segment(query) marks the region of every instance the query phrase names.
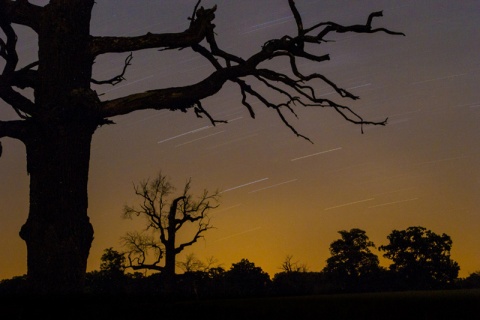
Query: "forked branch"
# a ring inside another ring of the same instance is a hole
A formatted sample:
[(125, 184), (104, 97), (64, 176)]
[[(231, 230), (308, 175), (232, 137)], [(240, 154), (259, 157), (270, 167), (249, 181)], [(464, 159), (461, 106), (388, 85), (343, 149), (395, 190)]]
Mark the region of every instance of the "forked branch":
[(125, 60), (124, 65), (122, 71), (119, 75), (113, 77), (113, 78), (106, 80), (96, 80), (92, 78), (91, 82), (98, 85), (106, 84), (110, 84), (114, 86), (123, 81), (127, 79), (124, 78), (127, 69), (131, 64), (131, 62), (133, 58), (133, 53), (130, 53)]
[(10, 0), (0, 0), (0, 16), (7, 17), (9, 22), (24, 25), (29, 27), (34, 30), (38, 30), (39, 24), (40, 19), (43, 11), (43, 8), (39, 6), (31, 4), (28, 0), (18, 0), (14, 1)]
[(11, 106), (20, 118), (25, 119), (35, 112), (34, 103), (13, 89), (12, 86), (25, 87), (31, 84), (30, 80), (33, 72), (27, 72), (26, 69), (16, 70), (18, 62), (18, 55), (16, 50), (17, 36), (11, 24), (11, 16), (10, 11), (14, 9), (13, 4), (8, 4), (4, 1), (0, 3), (0, 27), (7, 40), (0, 38), (0, 56), (5, 62), (0, 78), (0, 97)]

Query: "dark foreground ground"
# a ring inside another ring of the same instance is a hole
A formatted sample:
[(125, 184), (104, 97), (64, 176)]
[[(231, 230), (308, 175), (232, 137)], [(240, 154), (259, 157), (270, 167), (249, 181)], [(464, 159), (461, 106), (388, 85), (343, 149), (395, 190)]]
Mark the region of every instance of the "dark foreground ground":
[(136, 297), (119, 296), (101, 297), (97, 296), (36, 298), (32, 297), (3, 297), (0, 302), (0, 319), (55, 319), (116, 320), (185, 319), (194, 320), (205, 319), (214, 320), (247, 319), (251, 320), (262, 319), (289, 319), (293, 320), (310, 319), (382, 319), (395, 320), (434, 319), (471, 320), (480, 319), (480, 289), (464, 290), (417, 292), (378, 293), (287, 297), (174, 301), (167, 301), (158, 297)]

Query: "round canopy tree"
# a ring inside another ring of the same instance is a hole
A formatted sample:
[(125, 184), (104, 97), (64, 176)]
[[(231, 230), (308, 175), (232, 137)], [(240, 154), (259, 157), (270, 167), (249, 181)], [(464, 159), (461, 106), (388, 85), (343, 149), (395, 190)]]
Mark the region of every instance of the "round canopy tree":
[(457, 262), (453, 261), (450, 256), (450, 252), (452, 245), (452, 241), (450, 237), (444, 233), (440, 235), (420, 226), (410, 227), (405, 230), (394, 230), (388, 236), (389, 244), (381, 246), (378, 249), (385, 252), (384, 256), (394, 262), (390, 266), (390, 270), (393, 271), (402, 283), (409, 288), (422, 289), (440, 288), (450, 285), (457, 278), (460, 268)]
[(241, 261), (232, 264), (231, 268), (225, 274), (226, 285), (230, 293), (236, 296), (260, 295), (265, 293), (271, 281), (270, 276), (259, 267), (258, 267), (247, 259), (241, 259)]
[(323, 271), (331, 281), (333, 281), (343, 290), (352, 290), (358, 287), (360, 281), (372, 275), (377, 274), (380, 269), (379, 264), (379, 259), (375, 254), (371, 252), (370, 248), (375, 248), (374, 242), (370, 241), (364, 230), (354, 228), (349, 231), (343, 230), (338, 232), (342, 238), (331, 243), (330, 247), (331, 257), (327, 259), (327, 264)]

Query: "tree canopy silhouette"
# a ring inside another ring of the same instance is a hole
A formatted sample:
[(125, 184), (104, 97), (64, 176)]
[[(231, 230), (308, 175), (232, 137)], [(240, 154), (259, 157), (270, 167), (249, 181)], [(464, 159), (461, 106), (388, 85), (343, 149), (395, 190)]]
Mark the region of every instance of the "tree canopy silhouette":
[(349, 231), (343, 230), (338, 232), (342, 238), (331, 243), (330, 247), (331, 257), (327, 259), (327, 264), (323, 270), (323, 272), (339, 285), (343, 289), (354, 289), (358, 286), (360, 281), (373, 274), (377, 274), (380, 269), (379, 264), (379, 259), (375, 254), (371, 252), (370, 248), (375, 248), (374, 244), (369, 238), (364, 230), (354, 228)]
[(101, 258), (101, 262), (100, 269), (102, 271), (111, 273), (116, 274), (124, 274), (126, 266), (126, 260), (124, 254), (115, 250), (111, 247), (106, 249), (105, 249), (103, 254)]
[(450, 252), (452, 245), (452, 241), (450, 237), (444, 233), (440, 235), (423, 227), (415, 226), (402, 230), (394, 230), (388, 236), (389, 244), (380, 246), (378, 250), (386, 252), (383, 256), (393, 261), (390, 268), (399, 278), (403, 285), (410, 288), (425, 289), (433, 289), (447, 286), (452, 284), (457, 277), (460, 268), (457, 262), (451, 259)]
[(227, 286), (232, 294), (236, 296), (257, 295), (266, 293), (266, 291), (271, 281), (270, 276), (259, 267), (247, 259), (241, 259), (238, 263), (233, 263), (230, 269), (225, 273), (226, 282)]
[[(364, 119), (349, 107), (319, 96), (313, 85), (313, 81), (324, 81), (341, 97), (354, 100), (359, 98), (319, 73), (303, 73), (298, 62), (303, 59), (318, 62), (329, 60), (329, 54), (318, 55), (307, 50), (326, 42), (330, 33), (374, 33), (381, 32), (394, 35), (403, 35), (381, 27), (373, 27), (374, 19), (381, 17), (383, 12), (370, 13), (364, 24), (342, 25), (328, 21), (306, 27), (293, 0), (288, 1), (297, 29), (297, 33), (268, 41), (249, 57), (241, 57), (218, 46), (214, 23), (216, 7), (202, 8), (199, 1), (193, 6), (193, 13), (183, 32), (158, 34), (148, 33), (138, 36), (97, 36), (90, 34), (91, 16), (95, 0), (51, 0), (44, 6), (35, 5), (26, 0), (0, 0), (0, 28), (2, 32), (0, 43), (0, 56), (4, 61), (0, 79), (0, 98), (16, 112), (18, 120), (0, 121), (0, 138), (8, 137), (20, 140), (26, 146), (27, 168), (30, 179), (30, 203), (28, 219), (21, 229), (20, 236), (27, 244), (27, 278), (32, 291), (42, 293), (83, 291), (87, 261), (93, 237), (93, 229), (87, 213), (88, 203), (87, 189), (91, 141), (94, 133), (100, 126), (113, 123), (111, 118), (144, 109), (192, 111), (198, 116), (208, 118), (214, 125), (223, 121), (212, 116), (202, 104), (202, 100), (217, 93), (227, 81), (237, 85), (242, 95), (241, 101), (252, 117), (256, 116), (250, 100), (256, 100), (278, 115), (280, 120), (297, 135), (304, 137), (287, 120), (283, 112), (294, 112), (294, 105), (331, 108), (347, 121), (361, 125), (385, 125), (386, 120), (377, 122)], [(127, 57), (124, 67), (115, 78), (103, 80), (92, 79), (92, 66), (98, 56), (114, 53), (128, 53), (153, 48), (164, 50), (190, 49), (209, 61), (213, 71), (201, 81), (177, 87), (161, 88), (129, 95), (105, 101), (92, 89), (91, 84), (114, 84), (122, 81), (126, 69), (133, 61)], [(38, 35), (38, 61), (18, 61), (16, 25), (28, 27)], [(284, 58), (290, 61), (289, 74), (263, 66), (263, 62)], [(270, 101), (257, 86), (262, 85), (284, 100), (279, 103)], [(17, 89), (33, 89), (32, 100)], [(138, 1), (135, 5), (148, 5)]]

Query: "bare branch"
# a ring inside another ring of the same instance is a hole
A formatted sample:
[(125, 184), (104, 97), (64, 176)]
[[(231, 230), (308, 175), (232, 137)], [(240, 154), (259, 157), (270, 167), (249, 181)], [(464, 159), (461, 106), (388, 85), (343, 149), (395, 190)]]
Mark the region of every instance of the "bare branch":
[(276, 108), (278, 114), (283, 123), (298, 137), (304, 138), (306, 140), (313, 144), (313, 143), (309, 138), (304, 135), (301, 134), (287, 121), (280, 109), (281, 108)]
[(18, 57), (16, 49), (17, 36), (10, 22), (9, 18), (3, 10), (5, 7), (5, 2), (0, 2), (0, 28), (6, 36), (6, 42), (0, 38), (0, 55), (5, 61), (5, 65), (2, 73), (0, 77), (0, 97), (6, 102), (11, 105), (14, 110), (20, 118), (25, 119), (34, 112), (34, 103), (19, 93), (12, 89), (13, 84), (21, 87), (26, 84), (28, 78), (25, 76), (30, 74), (26, 72), (26, 69), (16, 72), (15, 70), (18, 62)]
[(202, 114), (203, 114), (209, 119), (213, 126), (214, 126), (218, 123), (228, 123), (228, 121), (224, 120), (215, 120), (203, 107), (200, 101), (198, 101), (197, 100), (196, 105), (194, 108), (195, 114), (198, 116), (196, 117), (202, 118)]
[[(191, 48), (207, 59), (215, 69), (213, 73), (198, 83), (183, 87), (169, 88), (148, 91), (109, 101), (102, 102), (102, 116), (106, 118), (143, 109), (162, 109), (186, 111), (191, 108), (198, 116), (205, 115), (214, 124), (221, 121), (215, 120), (203, 107), (201, 100), (218, 92), (227, 81), (231, 81), (239, 85), (242, 98), (241, 103), (247, 108), (252, 118), (256, 116), (252, 106), (248, 100), (249, 96), (254, 97), (268, 108), (275, 109), (281, 121), (296, 135), (309, 140), (292, 126), (282, 112), (282, 108), (286, 109), (296, 115), (292, 107), (297, 104), (307, 107), (316, 106), (333, 108), (347, 121), (360, 125), (363, 133), (363, 125), (369, 124), (376, 125), (386, 125), (386, 120), (378, 122), (365, 120), (349, 108), (327, 99), (319, 99), (315, 90), (311, 83), (315, 80), (320, 80), (331, 86), (340, 97), (355, 100), (359, 97), (338, 85), (327, 77), (319, 73), (303, 74), (297, 67), (297, 59), (305, 59), (316, 62), (322, 62), (330, 59), (329, 55), (316, 55), (305, 51), (304, 43), (320, 43), (324, 41), (323, 37), (330, 32), (345, 33), (345, 32), (364, 33), (386, 32), (390, 34), (399, 35), (404, 33), (395, 32), (382, 28), (372, 29), (373, 18), (382, 16), (382, 12), (375, 12), (370, 14), (365, 25), (342, 26), (332, 22), (324, 22), (317, 24), (310, 28), (304, 29), (302, 20), (293, 0), (288, 1), (296, 22), (298, 33), (295, 37), (286, 35), (279, 39), (274, 39), (266, 42), (260, 50), (247, 59), (239, 57), (220, 49), (215, 39), (214, 26), (210, 20), (205, 24), (204, 37), (209, 46), (204, 46), (199, 43), (190, 44)], [(274, 103), (268, 99), (244, 80), (247, 76), (252, 76), (258, 79), (269, 89), (281, 94), (286, 99), (279, 103)], [(294, 76), (290, 76), (267, 69), (258, 68), (262, 62), (287, 56), (290, 60), (290, 70)], [(193, 10), (199, 18), (203, 8)]]
[(9, 76), (13, 74), (17, 65), (18, 61), (18, 56), (16, 50), (17, 35), (16, 34), (10, 23), (2, 19), (3, 17), (0, 16), (0, 27), (5, 34), (7, 38), (6, 42), (0, 39), (0, 55), (6, 62), (3, 71), (2, 76)]
[(285, 259), (280, 268), (280, 269), (284, 270), (282, 271), (287, 273), (296, 272), (307, 272), (307, 268), (306, 264), (301, 264), (297, 261), (294, 262), (292, 261), (293, 257), (292, 255), (287, 255)]
[(26, 134), (27, 127), (27, 123), (23, 120), (14, 120), (12, 121), (0, 121), (0, 138), (7, 137), (8, 137), (20, 140), (24, 142)]
[(208, 30), (207, 28), (206, 40), (209, 44), (211, 53), (213, 56), (217, 56), (223, 58), (226, 62), (227, 67), (230, 67), (232, 62), (234, 62), (238, 64), (244, 64), (245, 60), (239, 57), (224, 51), (219, 48), (215, 38), (214, 27), (214, 25), (210, 24)]
[(295, 5), (294, 0), (289, 0), (289, 5), (291, 10), (293, 14), (297, 25), (298, 31), (298, 36), (302, 36), (304, 32), (303, 29), (303, 24), (301, 16), (298, 11)]
[[(164, 267), (158, 266), (163, 257), (163, 249), (149, 236), (135, 232), (130, 232), (125, 235), (122, 239), (123, 244), (127, 249), (127, 258), (129, 262), (127, 267), (131, 268), (135, 270), (144, 269), (156, 270), (159, 271), (163, 270)], [(154, 258), (153, 262), (147, 263), (148, 256), (153, 256)]]
[(0, 98), (2, 99), (11, 106), (19, 116), (20, 118), (25, 119), (29, 118), (29, 115), (35, 114), (35, 104), (27, 98), (3, 83), (3, 77), (0, 76)]
[[(339, 87), (332, 81), (325, 76), (321, 75), (322, 74), (313, 73), (309, 75), (304, 75), (299, 72), (296, 62), (295, 56), (289, 53), (280, 53), (279, 56), (284, 55), (288, 56), (290, 58), (290, 62), (291, 70), (302, 82), (306, 82), (310, 81), (314, 79), (320, 79), (326, 83), (331, 87), (342, 97), (347, 97), (356, 100), (360, 97), (354, 95), (346, 90)], [(290, 84), (293, 85), (297, 82), (290, 79)], [(311, 90), (313, 91), (313, 87)]]
[(133, 53), (130, 53), (125, 60), (124, 65), (122, 72), (118, 75), (108, 80), (103, 80), (99, 81), (91, 78), (91, 82), (98, 85), (106, 84), (110, 84), (114, 86), (119, 83), (127, 79), (124, 78), (127, 69), (131, 64), (131, 62), (133, 58)]
[(194, 253), (191, 253), (187, 255), (186, 254), (185, 261), (181, 261), (177, 262), (177, 266), (179, 267), (185, 272), (203, 271), (205, 269), (205, 265), (202, 261), (197, 258), (196, 257)]
[[(288, 96), (291, 99), (286, 103), (278, 104), (274, 104), (269, 101), (262, 95), (253, 89), (253, 88), (242, 81), (237, 81), (237, 83), (241, 84), (242, 91), (242, 95), (244, 95), (242, 102), (246, 102), (246, 95), (247, 93), (251, 95), (256, 98), (266, 106), (266, 107), (275, 109), (280, 119), (286, 126), (288, 128), (297, 136), (303, 138), (309, 142), (313, 143), (309, 138), (299, 133), (288, 121), (284, 116), (281, 110), (282, 107), (286, 107), (289, 110), (293, 112), (289, 104), (297, 100), (297, 98), (291, 96), (286, 92), (270, 84), (268, 84), (269, 87), (274, 88), (274, 90), (278, 91)], [(251, 109), (251, 106), (247, 103), (246, 105)], [(263, 79), (259, 78), (262, 82), (263, 82)]]
[(240, 86), (242, 97), (242, 104), (246, 107), (249, 112), (251, 117), (254, 118), (255, 118), (255, 113), (252, 106), (251, 105), (247, 100), (247, 91), (250, 90), (250, 86), (246, 84), (246, 82), (242, 80), (238, 79), (232, 80), (235, 82)]
[(8, 19), (10, 22), (27, 26), (34, 30), (38, 30), (39, 24), (40, 19), (43, 11), (42, 7), (30, 3), (26, 0), (19, 0), (15, 1), (7, 0), (0, 0), (0, 16), (2, 20)]
[(201, 42), (205, 37), (206, 32), (211, 22), (215, 16), (216, 6), (211, 9), (200, 8), (195, 10), (196, 14), (196, 19), (192, 20), (188, 29), (183, 32), (177, 33), (156, 34), (148, 33), (146, 35), (135, 37), (93, 37), (91, 41), (90, 52), (94, 56), (106, 53), (135, 51), (152, 48), (176, 49), (188, 47)]
[(175, 249), (176, 254), (180, 253), (181, 252), (187, 247), (192, 245), (197, 242), (200, 238), (204, 238), (202, 234), (206, 231), (213, 228), (213, 226), (208, 226), (208, 225), (198, 229), (196, 233), (190, 241), (182, 243), (177, 247)]
[(320, 27), (326, 26), (316, 37), (316, 42), (319, 42), (323, 40), (324, 36), (331, 32), (344, 33), (348, 32), (363, 33), (367, 33), (384, 32), (393, 35), (401, 35), (405, 36), (405, 34), (401, 32), (397, 32), (389, 30), (384, 28), (372, 29), (371, 25), (374, 17), (382, 17), (384, 12), (380, 11), (378, 12), (374, 12), (370, 14), (365, 25), (361, 25), (343, 26), (333, 22), (323, 22), (315, 25), (305, 30), (305, 34), (306, 34)]
[(199, 4), (200, 6), (201, 0), (198, 0), (198, 1), (194, 8), (192, 15), (189, 19), (191, 21), (190, 26), (191, 28), (195, 20), (196, 15), (198, 8)]
[(24, 67), (19, 70), (15, 71), (11, 78), (11, 85), (17, 87), (21, 89), (30, 88), (35, 88), (38, 76), (37, 70), (33, 70), (33, 68), (38, 66), (38, 61), (30, 64)]
[(186, 111), (186, 110), (194, 107), (197, 102), (218, 92), (229, 77), (229, 74), (236, 74), (238, 70), (230, 69), (223, 69), (215, 72), (201, 82), (193, 85), (182, 87), (177, 87), (147, 91), (142, 93), (133, 94), (125, 97), (103, 102), (102, 113), (102, 117), (106, 118), (130, 113), (137, 110), (150, 109), (162, 110), (162, 109)]
[(199, 44), (194, 44), (196, 45), (192, 45), (192, 49), (196, 52), (197, 52), (204, 56), (215, 68), (215, 69), (219, 70), (223, 68), (222, 66), (211, 52), (206, 48)]

